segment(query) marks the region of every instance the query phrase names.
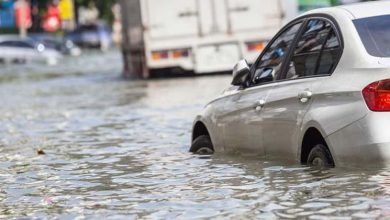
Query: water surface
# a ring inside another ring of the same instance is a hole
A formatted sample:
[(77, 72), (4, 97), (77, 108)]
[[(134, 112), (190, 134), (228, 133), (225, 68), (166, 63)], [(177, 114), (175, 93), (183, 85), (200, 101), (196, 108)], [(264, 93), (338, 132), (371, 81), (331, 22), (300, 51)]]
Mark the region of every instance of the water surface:
[[(31, 219), (192, 219), (205, 218), (252, 219), (390, 219), (390, 169), (334, 169), (321, 171), (281, 161), (266, 161), (259, 158), (245, 158), (237, 156), (216, 155), (211, 157), (197, 156), (188, 153), (193, 116), (202, 109), (203, 105), (221, 92), (231, 80), (227, 75), (144, 81), (127, 81), (120, 78), (121, 59), (118, 53), (112, 52), (104, 55), (92, 54), (78, 58), (69, 58), (57, 67), (28, 66), (18, 67), (3, 66), (0, 72), (0, 218)], [(37, 149), (41, 149), (47, 154), (38, 156)]]

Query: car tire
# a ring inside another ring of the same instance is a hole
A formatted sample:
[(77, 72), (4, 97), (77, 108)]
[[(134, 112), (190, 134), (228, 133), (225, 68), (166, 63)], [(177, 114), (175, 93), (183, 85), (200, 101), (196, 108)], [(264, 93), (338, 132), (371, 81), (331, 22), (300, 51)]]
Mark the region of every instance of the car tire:
[(330, 152), (328, 148), (322, 144), (317, 144), (317, 145), (313, 147), (309, 154), (308, 158), (307, 163), (309, 166), (322, 167), (334, 167), (334, 162)]
[(201, 155), (210, 155), (214, 153), (214, 150), (210, 137), (206, 135), (201, 135), (194, 140), (191, 145), (190, 152)]

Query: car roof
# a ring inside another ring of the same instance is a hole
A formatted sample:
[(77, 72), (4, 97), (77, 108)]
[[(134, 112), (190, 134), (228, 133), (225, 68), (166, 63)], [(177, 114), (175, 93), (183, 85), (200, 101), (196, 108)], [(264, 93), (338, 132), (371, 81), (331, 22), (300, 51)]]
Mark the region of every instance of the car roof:
[(358, 3), (351, 4), (338, 6), (334, 7), (321, 8), (312, 10), (305, 13), (302, 15), (307, 15), (319, 13), (332, 14), (338, 14), (342, 13), (347, 15), (349, 16), (351, 20), (363, 18), (370, 17), (385, 15), (390, 15), (390, 1), (388, 0), (381, 0), (383, 1), (378, 1)]
[(377, 16), (386, 15), (390, 15), (390, 1), (385, 1), (381, 0), (383, 1), (367, 2), (348, 5), (338, 6), (341, 8), (349, 12), (355, 19), (359, 19), (361, 18)]

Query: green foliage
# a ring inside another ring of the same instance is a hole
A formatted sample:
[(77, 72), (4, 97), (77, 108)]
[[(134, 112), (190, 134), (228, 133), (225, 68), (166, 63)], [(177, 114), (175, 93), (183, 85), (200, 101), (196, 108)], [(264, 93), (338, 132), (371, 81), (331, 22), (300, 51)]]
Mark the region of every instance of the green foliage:
[(75, 4), (77, 7), (82, 6), (88, 7), (89, 5), (94, 4), (98, 9), (100, 13), (100, 18), (101, 18), (109, 23), (109, 24), (112, 23), (113, 19), (113, 15), (111, 10), (112, 6), (116, 3), (116, 0), (75, 0)]
[[(116, 2), (116, 0), (74, 0), (75, 6), (76, 8), (82, 6), (87, 7), (92, 4), (94, 4), (98, 9), (100, 13), (100, 17), (108, 23), (111, 24), (113, 20), (113, 17), (111, 9), (112, 7)], [(50, 2), (53, 0), (39, 0), (37, 1), (41, 10), (45, 10), (46, 4)]]

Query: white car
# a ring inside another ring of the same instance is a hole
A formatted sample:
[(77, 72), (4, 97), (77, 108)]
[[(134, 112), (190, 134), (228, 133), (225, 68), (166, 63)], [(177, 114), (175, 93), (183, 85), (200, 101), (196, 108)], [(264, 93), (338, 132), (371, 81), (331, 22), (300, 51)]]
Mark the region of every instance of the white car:
[(304, 164), (324, 166), (349, 166), (354, 164), (368, 166), (388, 165), (390, 161), (390, 1), (380, 1), (313, 10), (297, 18), (284, 27), (270, 42), (250, 69), (245, 61), (240, 61), (234, 68), (232, 85), (222, 95), (209, 103), (194, 121), (191, 152), (203, 154), (217, 152), (250, 154), (296, 161)]
[(44, 63), (48, 65), (56, 65), (63, 56), (57, 51), (53, 49), (48, 48), (43, 44), (33, 40), (30, 38), (23, 38), (13, 35), (8, 36), (0, 36), (0, 59), (1, 63), (24, 63), (33, 62)]

